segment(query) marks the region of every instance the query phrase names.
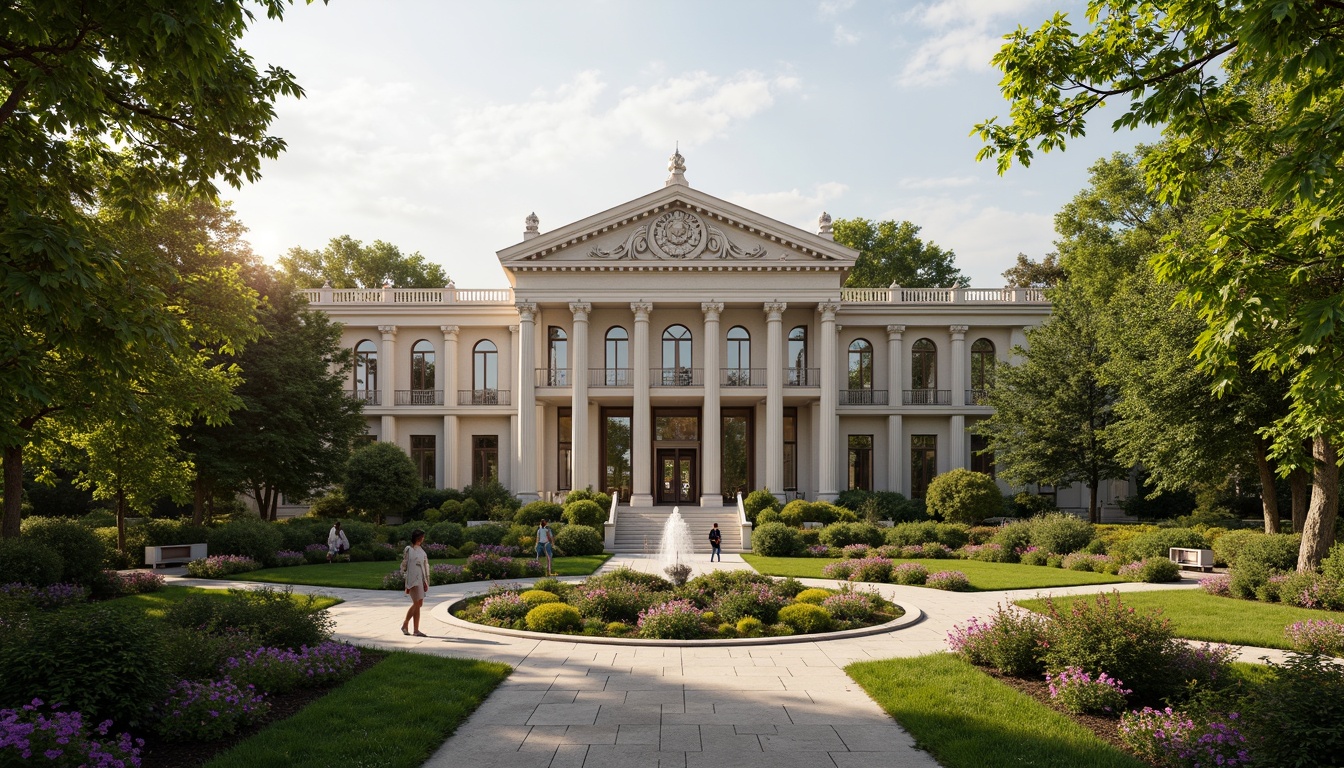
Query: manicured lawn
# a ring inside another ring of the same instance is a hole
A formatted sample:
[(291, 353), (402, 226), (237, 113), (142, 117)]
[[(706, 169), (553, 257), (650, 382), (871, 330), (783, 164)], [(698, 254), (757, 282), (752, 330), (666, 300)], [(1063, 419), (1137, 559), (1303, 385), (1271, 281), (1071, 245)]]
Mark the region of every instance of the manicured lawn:
[[(1299, 608), (1290, 606), (1214, 596), (1197, 589), (1125, 593), (1120, 598), (1125, 605), (1139, 610), (1162, 609), (1163, 615), (1170, 620), (1177, 636), (1190, 639), (1274, 648), (1289, 648), (1283, 628), (1297, 621), (1320, 619), (1344, 620), (1340, 613)], [(1016, 600), (1018, 605), (1039, 612), (1044, 610), (1044, 599)], [(1056, 599), (1057, 606), (1067, 606), (1074, 600), (1091, 599), (1088, 595)]]
[[(946, 570), (960, 571), (966, 575), (975, 591), (989, 591), (1097, 584), (1122, 583), (1121, 579), (1108, 575), (1029, 565), (946, 559), (896, 560), (923, 564), (930, 573)], [(837, 560), (828, 558), (782, 558), (743, 554), (743, 558), (759, 572), (767, 575), (806, 578), (825, 578), (821, 569)]]
[(211, 768), (257, 768), (261, 766), (285, 766), (289, 768), (325, 768), (329, 766), (376, 766), (380, 768), (409, 768), (422, 765), (512, 670), (507, 664), (402, 653), (395, 653), (289, 718), (276, 723), (205, 764)]
[[(156, 592), (126, 596), (110, 602), (118, 607), (140, 612), (151, 617), (161, 618), (170, 605), (180, 602), (191, 595), (201, 595), (226, 596), (228, 590), (178, 586), (166, 586)], [(313, 606), (318, 609), (325, 608), (342, 603), (341, 599), (328, 596), (315, 596)], [(300, 595), (291, 595), (295, 599), (305, 599)]]
[[(366, 589), (380, 589), (385, 575), (399, 567), (399, 561), (362, 562), (308, 565), (264, 569), (237, 575), (229, 578), (242, 580), (284, 584)], [(562, 576), (590, 575), (612, 556), (604, 553), (600, 555), (556, 558), (554, 562), (555, 574)], [(466, 564), (466, 558), (432, 560), (431, 564)]]
[(979, 768), (988, 764), (1036, 766), (1042, 768), (1142, 768), (1143, 763), (1102, 740), (1081, 725), (982, 672), (961, 659), (946, 653), (927, 656), (850, 664), (845, 671), (945, 768)]

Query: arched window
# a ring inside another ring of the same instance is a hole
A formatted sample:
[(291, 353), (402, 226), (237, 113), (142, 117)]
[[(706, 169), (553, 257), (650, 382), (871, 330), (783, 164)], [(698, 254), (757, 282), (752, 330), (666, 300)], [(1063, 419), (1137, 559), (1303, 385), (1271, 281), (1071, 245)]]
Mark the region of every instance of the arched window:
[(807, 348), (807, 328), (803, 326), (796, 326), (790, 331), (788, 337), (787, 365), (789, 366), (786, 377), (786, 385), (791, 386), (805, 386), (809, 384), (807, 377), (807, 365), (808, 361)]
[(993, 386), (996, 357), (994, 344), (989, 339), (981, 338), (973, 343), (971, 349), (971, 395), (968, 399), (969, 404), (980, 404), (985, 401), (987, 390)]
[(473, 387), (472, 404), (492, 404), (498, 402), (498, 351), (496, 346), (491, 340), (482, 340), (473, 347)]
[(378, 346), (370, 340), (361, 340), (355, 348), (354, 385), (354, 398), (365, 400), (369, 404), (375, 405), (379, 404), (379, 390), (377, 366), (378, 362)]
[(546, 383), (550, 386), (568, 386), (570, 381), (568, 370), (569, 365), (567, 349), (567, 339), (566, 332), (561, 327), (551, 326), (548, 330), (548, 359)]
[(411, 354), (411, 390), (433, 390), (435, 386), (435, 364), (436, 358), (434, 348), (431, 342), (422, 339), (414, 343)]
[(605, 351), (604, 360), (605, 380), (606, 386), (629, 386), (631, 382), (629, 352), (629, 336), (627, 330), (620, 326), (613, 326), (607, 330), (605, 337)]
[(673, 325), (666, 328), (662, 336), (662, 377), (664, 386), (688, 385), (692, 384), (693, 375), (692, 362), (692, 338), (690, 330), (681, 325)]
[(751, 369), (750, 334), (744, 327), (736, 326), (727, 331), (727, 369), (725, 373), (724, 384), (728, 386), (751, 386)]
[(937, 349), (935, 343), (926, 338), (921, 338), (912, 345), (911, 352), (912, 365), (911, 370), (911, 390), (935, 390), (937, 386), (936, 378), (937, 362)]
[(873, 387), (873, 346), (865, 339), (855, 339), (849, 346), (848, 369), (848, 387), (850, 391), (862, 390), (871, 391)]

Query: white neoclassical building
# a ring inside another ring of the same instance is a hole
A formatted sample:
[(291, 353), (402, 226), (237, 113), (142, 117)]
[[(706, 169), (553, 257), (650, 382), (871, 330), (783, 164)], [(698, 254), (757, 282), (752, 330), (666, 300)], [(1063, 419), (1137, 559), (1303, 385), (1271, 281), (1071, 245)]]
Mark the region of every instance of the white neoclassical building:
[[(834, 242), (825, 213), (816, 232), (804, 231), (696, 190), (685, 179), (683, 158), (675, 154), (666, 184), (654, 192), (545, 233), (529, 214), (521, 242), (497, 252), (512, 289), (316, 289), (305, 292), (310, 303), (344, 325), (343, 339), (358, 357), (349, 389), (364, 401), (372, 439), (395, 442), (413, 457), (427, 486), (459, 487), (495, 476), (525, 501), (589, 486), (619, 493), (622, 506), (722, 508), (738, 492), (765, 487), (786, 498), (831, 499), (848, 488), (897, 491), (918, 498), (934, 475), (958, 467), (994, 471), (968, 427), (991, 414), (979, 397), (996, 363), (1026, 341), (1025, 330), (1044, 321), (1051, 308), (1038, 289), (843, 288), (858, 252)], [(1087, 507), (1086, 488), (1047, 489), (1064, 508)]]

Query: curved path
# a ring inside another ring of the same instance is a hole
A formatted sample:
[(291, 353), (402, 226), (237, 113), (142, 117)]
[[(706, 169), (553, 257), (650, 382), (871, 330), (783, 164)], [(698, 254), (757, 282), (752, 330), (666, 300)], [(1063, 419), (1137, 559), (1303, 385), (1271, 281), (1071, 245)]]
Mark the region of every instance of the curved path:
[[(852, 661), (915, 656), (945, 650), (945, 637), (953, 625), (993, 611), (996, 605), (1036, 594), (1090, 594), (1113, 585), (1091, 585), (1031, 591), (956, 593), (895, 585), (874, 585), (886, 598), (924, 610), (924, 620), (886, 634), (778, 645), (681, 647), (619, 646), (513, 637), (453, 627), (432, 617), (456, 600), (483, 591), (484, 583), (432, 587), (424, 614), (424, 638), (402, 636), (398, 629), (408, 603), (400, 592), (300, 587), (295, 591), (329, 593), (346, 601), (331, 609), (338, 639), (381, 648), (500, 661), (516, 669), (425, 765), (432, 767), (585, 768), (698, 767), (763, 768), (925, 768), (938, 765), (842, 671)], [(656, 559), (617, 555), (603, 567), (604, 571), (623, 566), (658, 573)], [(1188, 574), (1179, 585), (1116, 584), (1120, 591), (1191, 588), (1198, 580)], [(696, 571), (750, 568), (739, 556), (728, 555), (722, 564), (697, 563)], [(1284, 656), (1279, 650), (1243, 648), (1243, 660)], [(199, 586), (258, 587), (257, 582), (173, 581)], [(803, 579), (804, 583), (833, 587), (834, 581)]]

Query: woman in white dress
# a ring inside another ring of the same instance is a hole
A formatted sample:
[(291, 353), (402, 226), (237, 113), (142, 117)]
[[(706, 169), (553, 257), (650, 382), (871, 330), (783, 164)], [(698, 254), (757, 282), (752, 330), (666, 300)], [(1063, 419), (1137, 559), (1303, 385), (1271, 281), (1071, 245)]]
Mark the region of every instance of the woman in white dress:
[[(419, 629), (421, 608), (430, 584), (430, 569), (428, 556), (421, 546), (425, 536), (424, 530), (417, 529), (412, 532), (410, 545), (405, 548), (401, 568), (405, 582), (405, 590), (412, 602), (401, 627), (402, 634), (426, 637)], [(408, 631), (408, 624), (413, 624), (414, 631)]]

